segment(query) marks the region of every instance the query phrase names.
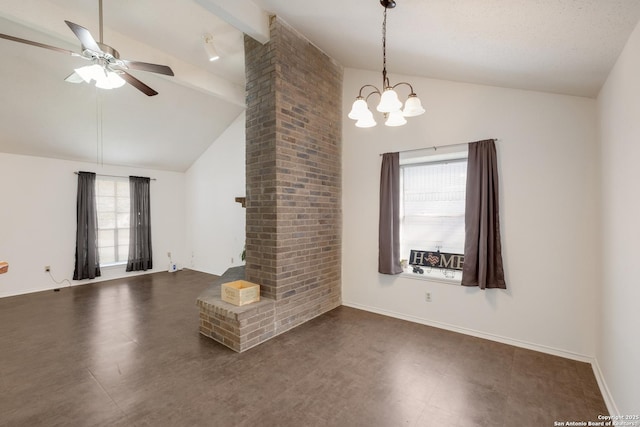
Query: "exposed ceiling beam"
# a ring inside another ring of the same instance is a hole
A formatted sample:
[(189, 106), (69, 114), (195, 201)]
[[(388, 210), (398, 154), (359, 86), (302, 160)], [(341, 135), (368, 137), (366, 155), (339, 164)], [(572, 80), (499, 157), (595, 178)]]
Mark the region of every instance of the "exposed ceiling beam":
[(269, 15), (251, 0), (236, 0), (232, 1), (226, 0), (194, 0), (199, 4), (225, 21), (229, 24), (263, 44), (269, 41)]

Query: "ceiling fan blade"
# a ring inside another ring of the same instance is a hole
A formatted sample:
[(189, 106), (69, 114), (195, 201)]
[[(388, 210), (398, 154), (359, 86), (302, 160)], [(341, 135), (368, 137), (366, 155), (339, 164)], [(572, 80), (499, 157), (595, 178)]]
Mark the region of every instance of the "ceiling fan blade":
[(93, 37), (87, 29), (77, 24), (65, 20), (65, 22), (74, 33), (84, 47), (93, 51), (98, 52), (102, 52), (102, 50), (97, 43)]
[(153, 96), (158, 94), (158, 92), (148, 86), (136, 78), (125, 71), (121, 69), (122, 74), (119, 73), (120, 77), (121, 77), (127, 82), (142, 92), (149, 96)]
[(82, 56), (75, 52), (65, 49), (33, 41), (12, 36), (0, 33), (0, 38), (8, 40), (22, 43), (34, 46), (51, 50), (67, 54), (73, 56)]
[(175, 76), (172, 70), (169, 66), (148, 63), (136, 61), (121, 60), (126, 67), (131, 69), (152, 72), (156, 73), (171, 76)]

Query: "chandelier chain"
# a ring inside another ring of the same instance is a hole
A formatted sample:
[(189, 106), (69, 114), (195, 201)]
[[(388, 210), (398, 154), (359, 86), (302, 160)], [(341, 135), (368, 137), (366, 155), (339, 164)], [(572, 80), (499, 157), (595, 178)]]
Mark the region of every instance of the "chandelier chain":
[(387, 9), (388, 8), (384, 7), (384, 14), (382, 28), (382, 36), (383, 58), (383, 68), (382, 72), (383, 76), (383, 83), (382, 87), (383, 89), (388, 86), (386, 66), (386, 31), (387, 13)]

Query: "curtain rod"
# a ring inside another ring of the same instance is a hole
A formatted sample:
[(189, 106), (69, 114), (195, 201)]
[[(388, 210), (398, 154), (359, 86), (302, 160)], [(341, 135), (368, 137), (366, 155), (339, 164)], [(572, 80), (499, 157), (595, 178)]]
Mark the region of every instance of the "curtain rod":
[[(443, 145), (433, 146), (407, 150), (399, 151), (399, 153), (407, 153), (411, 152), (427, 150), (428, 149), (433, 149), (435, 152), (439, 148), (453, 147), (467, 145), (470, 143), (459, 143), (457, 144)], [(501, 140), (494, 138), (487, 138), (494, 141), (494, 142), (498, 142)], [(383, 156), (384, 153), (381, 153), (380, 156)]]
[[(117, 178), (129, 178), (129, 176), (110, 175), (104, 174), (96, 174), (96, 176), (110, 177)], [(150, 180), (154, 181), (158, 180), (155, 178), (149, 178)], [(78, 175), (79, 172), (75, 170), (74, 174)]]

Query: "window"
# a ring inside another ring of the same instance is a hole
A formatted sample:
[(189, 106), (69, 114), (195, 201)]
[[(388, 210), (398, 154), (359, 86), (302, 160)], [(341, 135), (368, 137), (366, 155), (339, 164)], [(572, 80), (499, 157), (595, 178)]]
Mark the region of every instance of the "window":
[(97, 176), (96, 181), (96, 202), (98, 221), (98, 244), (100, 267), (104, 266), (126, 264), (128, 256), (129, 244), (130, 201), (129, 188), (129, 182), (127, 178)]
[[(424, 153), (406, 153), (400, 160), (400, 240), (401, 260), (412, 261), (410, 255), (412, 250), (460, 254), (464, 254), (465, 224), (465, 209), (467, 153), (461, 151), (445, 153), (431, 151), (431, 156)], [(461, 271), (449, 268), (423, 267), (414, 270), (410, 265), (405, 268), (405, 273), (432, 279), (448, 279), (457, 281), (461, 280)]]

